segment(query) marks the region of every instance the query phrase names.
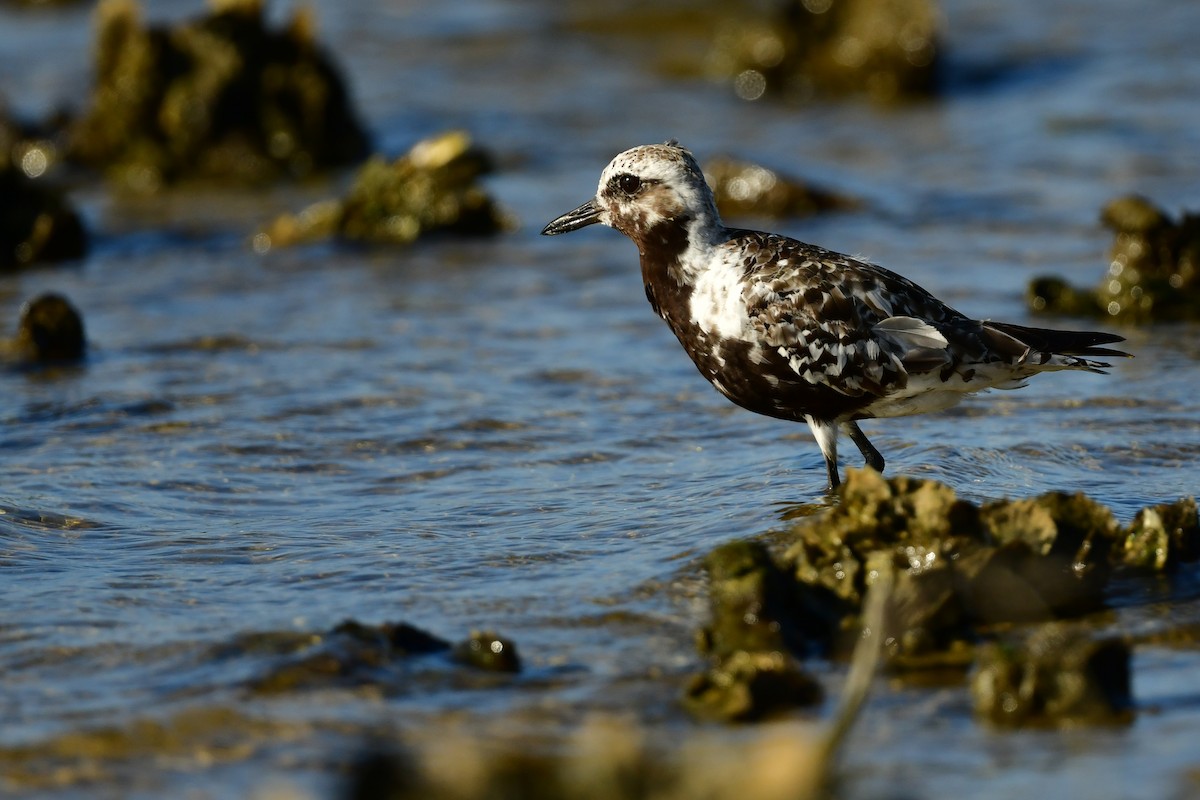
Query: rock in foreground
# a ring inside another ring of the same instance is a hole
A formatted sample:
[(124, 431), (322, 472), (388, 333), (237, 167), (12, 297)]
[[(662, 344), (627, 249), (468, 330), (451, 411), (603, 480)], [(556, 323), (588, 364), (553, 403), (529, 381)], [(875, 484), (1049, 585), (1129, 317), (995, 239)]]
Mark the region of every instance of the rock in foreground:
[[(1144, 508), (1128, 526), (1121, 526), (1107, 508), (1083, 495), (1052, 492), (1034, 498), (974, 504), (961, 499), (945, 484), (901, 476), (887, 479), (872, 470), (849, 470), (839, 493), (839, 503), (822, 516), (804, 519), (783, 535), (782, 554), (773, 555), (761, 544), (737, 541), (714, 550), (705, 561), (710, 580), (711, 621), (699, 638), (701, 652), (713, 665), (689, 686), (684, 703), (699, 713), (729, 719), (752, 719), (797, 705), (801, 695), (778, 675), (800, 673), (795, 663), (815, 650), (843, 653), (862, 629), (862, 606), (868, 589), (886, 574), (891, 585), (886, 614), (885, 653), (893, 670), (976, 666), (991, 700), (977, 700), (980, 715), (1008, 724), (1055, 724), (1098, 719), (1127, 719), (1128, 646), (1100, 638), (1074, 620), (1106, 608), (1106, 591), (1113, 574), (1164, 573), (1200, 559), (1200, 531), (1193, 499)], [(1020, 646), (995, 645), (998, 636), (1012, 630), (1026, 630)], [(1044, 675), (1071, 676), (1071, 686), (1052, 684)], [(766, 681), (758, 665), (773, 667)]]

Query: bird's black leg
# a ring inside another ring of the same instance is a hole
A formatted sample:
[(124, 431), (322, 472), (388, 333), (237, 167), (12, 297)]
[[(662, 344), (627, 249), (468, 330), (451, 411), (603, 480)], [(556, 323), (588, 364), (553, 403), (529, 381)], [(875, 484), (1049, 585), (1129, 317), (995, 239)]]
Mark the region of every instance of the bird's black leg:
[(838, 426), (834, 423), (815, 419), (810, 416), (805, 417), (824, 457), (829, 482), (828, 491), (832, 492), (837, 489), (840, 484), (837, 462), (837, 448)]
[(826, 457), (825, 461), (829, 483), (828, 488), (828, 492), (834, 492), (840, 485), (840, 477), (838, 473), (838, 469), (836, 459), (831, 459)]
[(855, 420), (843, 424), (844, 429), (859, 449), (864, 458), (867, 465), (873, 469), (882, 473), (885, 465), (885, 461), (882, 455), (872, 444), (861, 430)]

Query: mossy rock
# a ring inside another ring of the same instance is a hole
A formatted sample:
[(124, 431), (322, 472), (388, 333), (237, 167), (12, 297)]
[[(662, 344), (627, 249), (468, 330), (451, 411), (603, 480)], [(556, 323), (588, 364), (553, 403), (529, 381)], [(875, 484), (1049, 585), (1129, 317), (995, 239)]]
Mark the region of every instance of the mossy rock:
[(765, 93), (805, 100), (817, 96), (864, 96), (882, 105), (936, 94), (941, 53), (937, 6), (930, 0), (789, 0), (773, 16), (748, 22), (739, 19), (722, 26), (709, 56), (712, 71), (734, 82), (735, 91), (744, 99), (757, 99)]
[(392, 161), (376, 156), (362, 165), (344, 198), (321, 201), (294, 215), (286, 213), (263, 228), (255, 237), (255, 249), (263, 252), (275, 247), (306, 243), (334, 237), (347, 241), (381, 244), (407, 244), (432, 232), (474, 236), (496, 234), (508, 226), (504, 216), (477, 180), (491, 168), (491, 159), (462, 131), (449, 131), (418, 142), (408, 153)]
[(1129, 526), (1120, 526), (1109, 509), (1080, 493), (1051, 492), (1032, 498), (988, 502), (981, 506), (962, 500), (944, 483), (901, 477), (886, 478), (872, 470), (848, 470), (836, 505), (822, 516), (804, 518), (777, 539), (782, 553), (773, 557), (762, 545), (741, 541), (718, 548), (707, 560), (711, 582), (712, 620), (700, 636), (701, 652), (713, 656), (740, 649), (758, 652), (776, 649), (801, 657), (817, 649), (838, 653), (852, 645), (867, 588), (885, 571), (895, 576), (888, 608), (889, 639), (886, 651), (890, 665), (901, 667), (964, 662), (961, 655), (1002, 626), (1072, 619), (1105, 609), (1108, 584), (1115, 569), (1169, 571), (1176, 564), (1200, 559), (1200, 534), (1193, 500), (1144, 509)]
[(1049, 726), (1106, 723), (1126, 723), (1132, 719), (1132, 699), (1130, 669), (1131, 652), (1128, 643), (1119, 638), (1097, 636), (1094, 632), (1074, 626), (1054, 623), (1041, 626), (1024, 635), (980, 647), (970, 683), (974, 709), (977, 716), (1002, 727)]
[(0, 271), (43, 263), (58, 262), (83, 258), (87, 249), (87, 236), (80, 217), (62, 193), (45, 184), (43, 179), (35, 180), (27, 177), (21, 169), (0, 158)]
[(1200, 214), (1186, 213), (1175, 221), (1145, 198), (1136, 195), (1117, 198), (1109, 203), (1102, 212), (1102, 222), (1115, 233), (1109, 253), (1109, 268), (1094, 290), (1072, 287), (1060, 278), (1044, 276), (1032, 280), (1026, 296), (1033, 311), (1065, 315), (1096, 316), (1132, 323), (1200, 319)]
[(726, 156), (709, 159), (703, 166), (705, 177), (712, 188), (721, 215), (725, 218), (751, 217), (780, 219), (805, 216), (832, 211), (857, 209), (862, 206), (859, 201), (824, 187), (786, 175), (758, 164)]
[(194, 178), (261, 184), (285, 177), (301, 177), (356, 161), (367, 152), (367, 136), (352, 107), (346, 86), (335, 64), (316, 43), (312, 14), (300, 11), (286, 28), (268, 30), (260, 0), (215, 1), (209, 15), (168, 27), (143, 24), (140, 7), (132, 0), (103, 0), (96, 12), (95, 86), (85, 113), (70, 127), (67, 153), (73, 160), (105, 170), (122, 187), (145, 193), (177, 180)]
[(729, 654), (700, 674), (693, 676), (685, 689), (683, 700), (684, 707), (697, 717), (730, 722), (744, 722), (761, 720), (819, 702), (823, 696), (820, 684), (800, 667), (789, 654), (777, 651), (757, 652), (738, 651)]
[(76, 308), (63, 296), (51, 292), (38, 296), (23, 306), (18, 331), (13, 347), (16, 357), (22, 362), (28, 364), (58, 364), (79, 361), (86, 353), (86, 339), (82, 317)]

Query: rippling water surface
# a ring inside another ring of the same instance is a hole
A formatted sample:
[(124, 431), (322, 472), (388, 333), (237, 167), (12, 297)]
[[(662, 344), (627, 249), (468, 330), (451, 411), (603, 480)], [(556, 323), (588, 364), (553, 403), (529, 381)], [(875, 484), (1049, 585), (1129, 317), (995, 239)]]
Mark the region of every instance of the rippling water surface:
[[(863, 196), (867, 211), (763, 225), (892, 266), (971, 314), (1029, 324), (1021, 293), (1030, 276), (1051, 271), (1088, 285), (1102, 274), (1109, 237), (1096, 222), (1104, 201), (1137, 190), (1170, 210), (1200, 206), (1200, 60), (1194, 45), (1200, 5), (1174, 2), (943, 2), (953, 88), (948, 100), (882, 111), (847, 102), (798, 107), (737, 101), (723, 86), (662, 67), (681, 53), (699, 59), (706, 41), (692, 27), (666, 28), (656, 36), (613, 33), (595, 6), (541, 2), (316, 3), (321, 41), (340, 59), (381, 152), (397, 155), (422, 135), (462, 126), (499, 158), (488, 188), (521, 227), (492, 241), (435, 239), (402, 251), (319, 245), (257, 256), (246, 243), (255, 224), (335, 190), (334, 184), (256, 192), (179, 190), (152, 202), (113, 197), (97, 184), (75, 190), (96, 241), (83, 263), (0, 276), (0, 326), (13, 331), (21, 302), (45, 290), (65, 293), (84, 313), (92, 354), (79, 368), (0, 373), (0, 588), (0, 746), (50, 770), (65, 735), (237, 708), (265, 726), (214, 764), (97, 754), (96, 777), (9, 783), (14, 790), (208, 796), (247, 794), (279, 775), (318, 797), (333, 791), (328, 754), (360, 745), (364, 730), (477, 712), (550, 733), (597, 709), (638, 714), (647, 724), (684, 725), (673, 700), (696, 659), (689, 640), (704, 612), (696, 557), (720, 542), (770, 532), (794, 504), (824, 502), (821, 456), (806, 429), (740, 412), (707, 387), (644, 300), (632, 244), (601, 228), (550, 241), (536, 235), (544, 222), (588, 197), (606, 160), (629, 145), (678, 137), (702, 158), (727, 151)], [(866, 425), (894, 472), (943, 479), (972, 500), (1080, 489), (1111, 505), (1124, 521), (1142, 506), (1195, 493), (1200, 429), (1195, 380), (1200, 341), (1195, 325), (1126, 331), (1134, 358), (1107, 375), (1049, 375), (1021, 391), (974, 398), (947, 414)], [(851, 741), (847, 796), (1011, 796), (1024, 791), (1116, 797), (1181, 793), (1196, 762), (1196, 650), (1139, 647), (1134, 660), (1140, 719), (1130, 730), (996, 735), (970, 721), (962, 688), (919, 695), (881, 689)], [(488, 690), (414, 676), (414, 689), (381, 699), (350, 692), (248, 702), (241, 688), (259, 667), (253, 654), (221, 655), (238, 636), (258, 631), (323, 632), (348, 617), (370, 623), (404, 620), (455, 641), (474, 628), (496, 628), (516, 641), (529, 669), (511, 686)], [(11, 108), (28, 116), (83, 102), (89, 79), (88, 9), (19, 11), (0, 9), (0, 86)], [(200, 3), (153, 3), (151, 19), (195, 14)], [(1200, 618), (1188, 591), (1166, 613)], [(1153, 612), (1135, 606), (1118, 613), (1129, 627)]]

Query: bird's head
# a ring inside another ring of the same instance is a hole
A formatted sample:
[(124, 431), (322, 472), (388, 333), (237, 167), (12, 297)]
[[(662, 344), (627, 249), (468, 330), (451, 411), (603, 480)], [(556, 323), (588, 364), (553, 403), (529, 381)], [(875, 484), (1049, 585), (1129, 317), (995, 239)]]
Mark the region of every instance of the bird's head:
[(712, 193), (697, 162), (689, 151), (671, 141), (664, 144), (639, 146), (618, 154), (602, 172), (595, 197), (549, 223), (542, 231), (543, 236), (571, 232), (596, 222), (615, 228), (642, 246), (661, 225), (689, 228), (698, 223), (702, 226), (721, 225)]

